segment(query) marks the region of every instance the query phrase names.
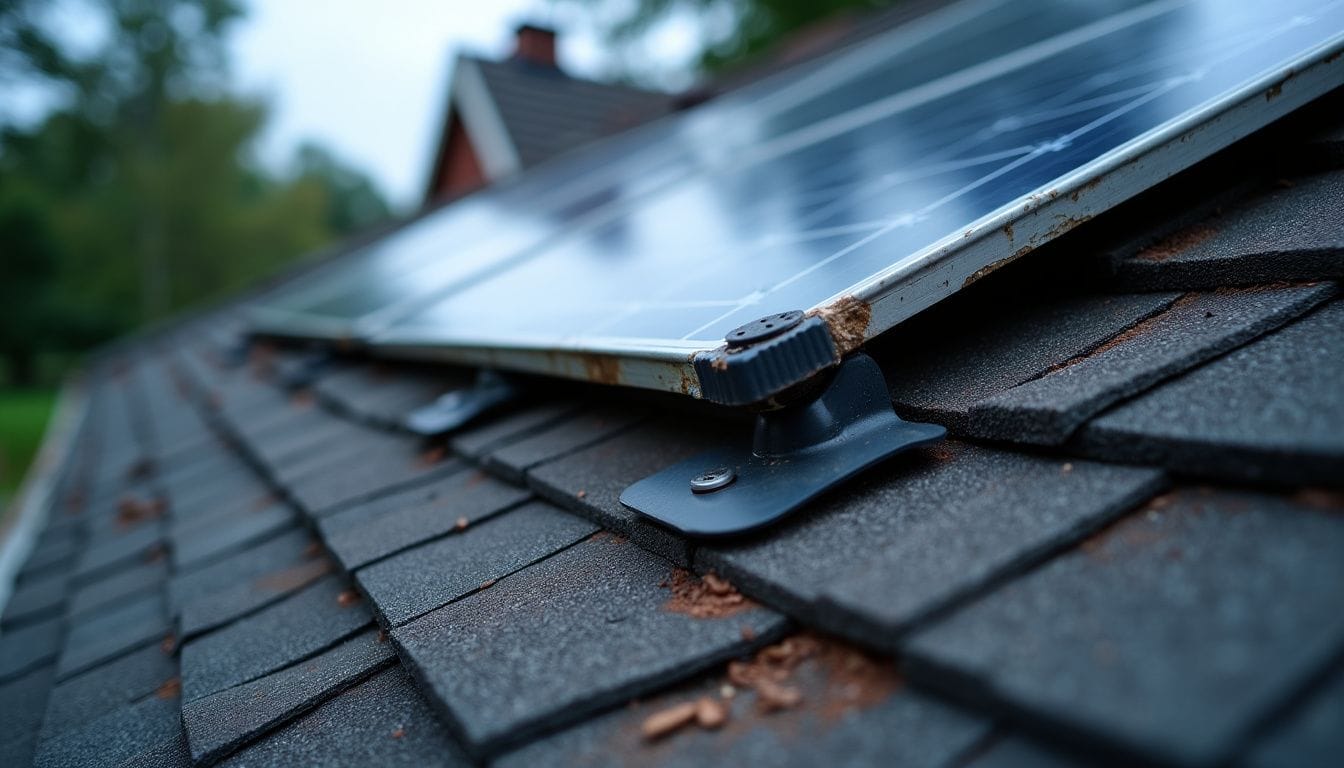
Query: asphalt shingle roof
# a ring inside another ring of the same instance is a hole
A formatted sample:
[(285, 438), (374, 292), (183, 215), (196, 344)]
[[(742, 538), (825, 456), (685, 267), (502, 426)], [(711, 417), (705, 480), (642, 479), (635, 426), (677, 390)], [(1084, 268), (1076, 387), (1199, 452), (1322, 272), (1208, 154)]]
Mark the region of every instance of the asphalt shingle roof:
[(670, 111), (676, 98), (669, 94), (569, 77), (562, 70), (517, 59), (501, 61), (474, 59), (523, 168), (528, 167), (606, 136), (612, 135)]
[(397, 429), (408, 412), (472, 380), (472, 371), (342, 358), (316, 372), (309, 388), (291, 392), (281, 379), (307, 352), (256, 345), (245, 362), (236, 355), (239, 315), (229, 306), (104, 352), (87, 371), (88, 414), (63, 466), (47, 520), (0, 621), (0, 763), (45, 765), (584, 764), (688, 765), (715, 761), (770, 764), (1079, 765), (1100, 762), (1214, 765), (1322, 764), (1341, 751), (1344, 557), (1344, 301), (1336, 293), (1344, 252), (1338, 117), (1337, 107), (1256, 137), (1256, 150), (1215, 160), (993, 275), (872, 343), (899, 412), (949, 425), (953, 439), (882, 464), (745, 541), (690, 542), (619, 505), (628, 484), (726, 440), (746, 441), (751, 423), (736, 414), (598, 388), (531, 386), (523, 401), (448, 438), (425, 441)]

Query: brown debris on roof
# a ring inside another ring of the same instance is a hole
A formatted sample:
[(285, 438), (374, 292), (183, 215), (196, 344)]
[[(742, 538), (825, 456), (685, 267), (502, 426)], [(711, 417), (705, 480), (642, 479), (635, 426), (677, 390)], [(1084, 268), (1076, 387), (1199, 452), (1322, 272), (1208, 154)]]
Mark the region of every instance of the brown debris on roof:
[(1181, 230), (1159, 241), (1140, 250), (1134, 258), (1141, 261), (1154, 262), (1162, 262), (1196, 246), (1214, 236), (1218, 230), (1206, 223), (1200, 223)]
[(1344, 512), (1344, 491), (1321, 488), (1305, 488), (1292, 495), (1294, 501), (1305, 506), (1324, 511), (1335, 512)]
[(428, 467), (439, 463), (445, 459), (447, 454), (446, 448), (441, 445), (435, 445), (428, 448), (421, 452), (418, 457), (418, 464), (423, 467)]
[(641, 725), (641, 733), (646, 740), (653, 741), (660, 739), (672, 734), (693, 722), (697, 716), (697, 702), (684, 702), (661, 710), (645, 718)]
[(326, 574), (332, 570), (331, 560), (324, 559), (320, 560), (303, 562), (263, 576), (255, 580), (253, 584), (257, 589), (281, 593), (286, 593), (306, 585)]
[(1045, 371), (1044, 377), (1105, 354), (1116, 348), (1152, 333), (1161, 322), (1171, 313), (1197, 300), (1201, 294), (1187, 292), (1163, 309), (1145, 318), (1112, 336), (1096, 347), (1054, 365)]
[(117, 506), (116, 523), (124, 529), (145, 521), (161, 517), (164, 511), (165, 505), (161, 498), (144, 498), (130, 494), (122, 496), (118, 501)]
[(706, 731), (723, 731), (723, 738), (734, 738), (764, 724), (795, 732), (801, 716), (811, 723), (824, 726), (854, 712), (881, 704), (903, 685), (892, 660), (877, 658), (843, 642), (811, 633), (800, 633), (760, 650), (749, 660), (730, 662), (725, 671), (726, 680), (715, 687), (718, 695), (707, 695), (662, 707), (642, 720), (639, 737), (650, 746), (694, 725)]
[(683, 569), (676, 569), (660, 586), (670, 590), (672, 595), (663, 606), (665, 610), (704, 619), (726, 618), (756, 606), (754, 602), (744, 597), (725, 579), (710, 573), (698, 578)]
[(179, 697), (181, 692), (181, 680), (179, 676), (174, 676), (163, 683), (156, 689), (155, 694), (159, 699), (171, 699)]
[(1116, 520), (1082, 541), (1078, 547), (1091, 558), (1104, 561), (1127, 548), (1144, 548), (1156, 545), (1166, 536), (1166, 530), (1155, 523), (1161, 522), (1162, 510), (1173, 503), (1175, 492), (1166, 492), (1154, 497), (1138, 511)]
[(357, 603), (362, 599), (356, 591), (347, 589), (343, 591), (337, 596), (337, 603), (343, 607), (348, 607)]
[(696, 712), (695, 719), (698, 726), (707, 730), (716, 730), (722, 727), (728, 720), (730, 716), (730, 709), (721, 701), (709, 696), (703, 696), (695, 702)]

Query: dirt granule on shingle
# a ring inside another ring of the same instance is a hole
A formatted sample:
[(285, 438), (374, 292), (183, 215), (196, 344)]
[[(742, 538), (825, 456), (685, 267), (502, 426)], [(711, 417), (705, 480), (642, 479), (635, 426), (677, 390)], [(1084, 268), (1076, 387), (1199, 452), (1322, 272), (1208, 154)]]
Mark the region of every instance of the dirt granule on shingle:
[(663, 606), (665, 610), (704, 619), (726, 618), (755, 607), (755, 603), (745, 597), (728, 581), (712, 573), (699, 577), (682, 569), (676, 569), (660, 586), (671, 591), (671, 596)]

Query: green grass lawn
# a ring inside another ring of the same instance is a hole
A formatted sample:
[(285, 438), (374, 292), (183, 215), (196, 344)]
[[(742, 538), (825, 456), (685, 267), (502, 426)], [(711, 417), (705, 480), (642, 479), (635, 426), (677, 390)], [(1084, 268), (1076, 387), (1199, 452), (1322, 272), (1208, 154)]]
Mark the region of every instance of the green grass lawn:
[(56, 395), (55, 390), (39, 389), (0, 389), (0, 500), (7, 498), (16, 491), (40, 444)]

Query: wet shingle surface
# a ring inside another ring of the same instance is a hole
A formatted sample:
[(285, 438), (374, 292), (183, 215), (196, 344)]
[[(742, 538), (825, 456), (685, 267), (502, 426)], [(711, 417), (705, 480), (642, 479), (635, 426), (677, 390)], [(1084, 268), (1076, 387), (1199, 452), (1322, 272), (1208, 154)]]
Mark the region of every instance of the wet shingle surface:
[(952, 442), (933, 450), (889, 463), (879, 477), (872, 475), (823, 504), (814, 512), (758, 541), (734, 546), (708, 545), (697, 553), (697, 566), (724, 574), (752, 594), (793, 613), (824, 621), (828, 627), (890, 646), (901, 632), (927, 615), (1015, 573), (1076, 541), (1150, 497), (1161, 487), (1162, 475), (1153, 469), (1044, 459)]
[(218, 559), (258, 541), (264, 540), (294, 523), (295, 513), (285, 504), (266, 495), (253, 499), (243, 498), (222, 509), (222, 513), (190, 524), (171, 528), (169, 534), (173, 564), (180, 570), (189, 569)]
[(114, 574), (91, 583), (71, 593), (67, 614), (73, 618), (92, 613), (102, 608), (131, 600), (147, 593), (157, 593), (167, 579), (168, 571), (166, 564), (161, 560), (126, 568)]
[(305, 531), (292, 530), (245, 551), (177, 577), (169, 584), (169, 597), (178, 614), (178, 631), (183, 639), (224, 624), (275, 602), (315, 581), (333, 570), (334, 566), (312, 535)]
[(286, 481), (287, 489), (307, 512), (314, 515), (326, 514), (348, 505), (377, 495), (431, 480), (437, 476), (461, 470), (460, 466), (436, 453), (424, 452), (409, 438), (379, 437), (355, 443), (355, 450), (332, 461), (321, 460), (321, 452), (317, 452), (316, 466)]
[(54, 669), (49, 665), (31, 671), (6, 683), (0, 683), (0, 761), (2, 765), (25, 765), (30, 763), (35, 743), (35, 735), (42, 724), (47, 699), (54, 677)]
[(463, 596), (577, 542), (598, 530), (592, 523), (560, 511), (543, 502), (533, 502), (446, 537), (415, 548), (358, 571), (355, 578), (386, 624), (398, 625)]
[(162, 642), (171, 629), (163, 598), (156, 593), (73, 620), (68, 632), (58, 666), (58, 676), (65, 678), (117, 657), (140, 646)]
[(259, 733), (321, 702), (331, 692), (347, 687), (395, 660), (391, 645), (377, 630), (370, 630), (353, 637), (316, 656), (248, 683), (229, 688), (218, 693), (188, 702), (181, 709), (192, 758), (197, 762), (217, 760)]
[(274, 766), (281, 768), (297, 765), (370, 765), (418, 767), (428, 765), (470, 765), (458, 752), (449, 734), (419, 694), (403, 670), (393, 667), (337, 696), (265, 739), (257, 742), (221, 763), (225, 766)]
[(743, 637), (765, 637), (782, 627), (782, 617), (757, 606), (719, 618), (699, 618), (668, 608), (673, 565), (627, 542), (605, 534), (568, 549), (490, 587), (393, 630), (393, 636), (415, 674), (474, 748), (485, 753), (545, 727), (553, 727), (628, 699), (737, 654), (750, 645)]
[(1344, 479), (1344, 398), (1340, 397), (1339, 381), (1344, 380), (1344, 302), (1335, 301), (1290, 325), (1118, 407), (1094, 421), (1081, 435), (1082, 447), (1090, 453), (1114, 459), (1163, 464), (1179, 471), (1238, 481), (1339, 485)]
[(563, 401), (521, 407), (515, 411), (504, 414), (480, 424), (474, 424), (449, 438), (449, 442), (454, 452), (474, 460), (480, 460), (490, 451), (544, 430), (571, 417), (580, 411), (582, 406), (574, 402)]
[(109, 575), (121, 569), (161, 556), (162, 546), (162, 529), (158, 521), (152, 521), (124, 534), (106, 538), (89, 546), (80, 559), (73, 575), (73, 582), (84, 584)]
[(1001, 308), (995, 322), (952, 340), (929, 337), (922, 346), (904, 350), (891, 360), (900, 367), (885, 371), (897, 410), (911, 418), (959, 426), (966, 424), (966, 412), (976, 402), (1037, 377), (1062, 364), (1092, 350), (1153, 314), (1163, 311), (1180, 297), (1177, 293), (1055, 299)]
[(323, 539), (346, 569), (352, 570), (424, 541), (452, 532), (464, 524), (469, 526), (525, 501), (530, 495), (526, 490), (497, 480), (479, 471), (469, 470), (456, 473), (429, 485), (394, 494), (352, 507), (322, 519), (319, 526)]
[(1253, 748), (1247, 764), (1259, 768), (1318, 765), (1329, 765), (1344, 755), (1344, 704), (1344, 671), (1336, 670), (1325, 686), (1314, 692)]
[[(709, 761), (729, 765), (814, 766), (866, 766), (871, 765), (946, 766), (966, 752), (990, 731), (989, 721), (907, 690), (889, 663), (873, 659), (837, 643), (802, 636), (771, 647), (751, 663), (720, 670), (691, 685), (623, 707), (508, 754), (494, 763), (502, 768), (580, 765), (655, 766), (700, 766)], [(680, 707), (709, 700), (711, 707), (722, 707), (725, 723), (707, 728), (690, 721), (653, 740), (645, 734), (646, 723)], [(771, 711), (765, 702), (772, 701), (741, 682), (764, 673), (782, 689), (798, 693), (798, 703)], [(774, 664), (767, 661), (775, 650), (785, 662)], [(800, 646), (790, 654), (787, 643)]]
[(170, 652), (157, 643), (142, 648), (63, 681), (52, 690), (45, 717), (45, 727), (49, 732), (58, 733), (96, 719), (107, 713), (130, 704), (150, 694), (177, 677), (177, 665)]
[(602, 407), (585, 410), (537, 432), (489, 451), (483, 456), (483, 463), (497, 474), (512, 482), (522, 483), (525, 473), (533, 467), (626, 430), (647, 418), (647, 413), (639, 409), (615, 407)]
[(151, 696), (125, 708), (114, 710), (92, 721), (42, 740), (36, 754), (34, 765), (44, 768), (84, 765), (121, 765), (147, 753), (162, 749), (165, 744), (175, 743), (181, 732), (178, 703), (175, 698)]
[(1191, 226), (1122, 260), (1117, 268), (1119, 278), (1127, 284), (1146, 289), (1174, 286), (1205, 289), (1273, 281), (1344, 277), (1344, 221), (1338, 213), (1344, 208), (1344, 171), (1275, 182), (1277, 188), (1248, 203)]
[(989, 438), (1049, 444), (1061, 443), (1090, 417), (1122, 399), (1141, 392), (1161, 380), (1258, 337), (1292, 319), (1336, 293), (1334, 284), (1312, 286), (1255, 288), (1200, 294), (1187, 294), (1170, 307), (1108, 340), (1101, 348), (1069, 361), (1046, 375), (981, 400), (970, 407), (970, 433)]
[(584, 516), (681, 565), (689, 565), (690, 548), (685, 540), (646, 520), (619, 502), (620, 494), (631, 484), (670, 465), (708, 449), (719, 440), (730, 439), (749, 440), (749, 421), (736, 431), (714, 426), (693, 434), (661, 421), (641, 426), (533, 469), (529, 474), (529, 482), (536, 491), (553, 503)]
[(1281, 497), (1184, 489), (1161, 499), (1063, 557), (985, 597), (914, 637), (908, 648), (913, 673), (972, 699), (998, 701), (1017, 712), (1180, 763), (1208, 763), (1216, 760), (1305, 681), (1320, 673), (1344, 644), (1344, 616), (1338, 612), (1338, 584), (1344, 583), (1344, 518)]
[(0, 629), (8, 631), (20, 625), (30, 623), (42, 619), (52, 618), (63, 612), (66, 597), (68, 577), (66, 573), (59, 572), (43, 577), (29, 579), (16, 588), (5, 605), (3, 617), (0, 621)]
[(190, 702), (284, 667), (319, 652), (370, 623), (371, 617), (367, 608), (348, 584), (336, 577), (325, 578), (254, 614), (186, 643), (181, 653), (183, 700)]

